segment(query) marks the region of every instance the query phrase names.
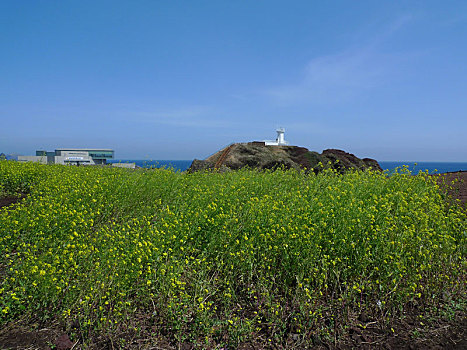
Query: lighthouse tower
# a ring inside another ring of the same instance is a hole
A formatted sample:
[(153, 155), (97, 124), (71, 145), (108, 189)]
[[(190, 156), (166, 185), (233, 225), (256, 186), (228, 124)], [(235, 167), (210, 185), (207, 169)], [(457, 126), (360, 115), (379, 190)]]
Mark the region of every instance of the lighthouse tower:
[(279, 128), (275, 131), (277, 132), (277, 136), (276, 140), (279, 146), (280, 145), (286, 145), (289, 143), (287, 142), (286, 142), (284, 137), (285, 129), (283, 128)]
[(287, 145), (290, 143), (286, 141), (285, 140), (284, 136), (285, 132), (285, 129), (281, 127), (276, 130), (277, 134), (277, 137), (275, 141), (270, 141), (268, 140), (264, 141), (266, 146), (278, 146)]

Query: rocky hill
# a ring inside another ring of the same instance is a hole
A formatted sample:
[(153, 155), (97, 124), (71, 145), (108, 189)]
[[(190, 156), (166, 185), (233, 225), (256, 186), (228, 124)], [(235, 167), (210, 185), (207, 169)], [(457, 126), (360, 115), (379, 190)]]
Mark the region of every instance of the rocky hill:
[(261, 169), (276, 169), (282, 167), (286, 169), (302, 169), (311, 170), (318, 172), (323, 169), (320, 163), (326, 168), (330, 167), (342, 173), (350, 169), (360, 169), (362, 170), (371, 168), (383, 171), (376, 160), (368, 158), (360, 159), (354, 155), (341, 150), (333, 149), (324, 150), (321, 154), (307, 149), (303, 147), (293, 146), (267, 146), (262, 142), (251, 142), (249, 143), (234, 143), (210, 156), (204, 160), (194, 160), (188, 171), (194, 171), (214, 169), (221, 171), (235, 170), (246, 167)]

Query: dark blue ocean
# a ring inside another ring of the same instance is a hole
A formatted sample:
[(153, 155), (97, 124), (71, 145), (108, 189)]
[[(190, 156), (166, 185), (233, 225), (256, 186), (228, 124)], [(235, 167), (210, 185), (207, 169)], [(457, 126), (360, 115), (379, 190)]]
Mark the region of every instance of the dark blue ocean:
[[(379, 163), (383, 169), (391, 172), (395, 170), (395, 168), (407, 165), (410, 171), (414, 174), (416, 174), (420, 171), (428, 170), (429, 173), (439, 173), (461, 171), (467, 171), (467, 162), (411, 162), (379, 161)], [(136, 163), (137, 166), (145, 168), (171, 168), (177, 171), (184, 171), (188, 169), (192, 162), (192, 160), (111, 160), (110, 163), (116, 163), (120, 162), (125, 163), (127, 162), (132, 163)]]
[(380, 166), (385, 170), (392, 172), (397, 168), (402, 166), (407, 165), (412, 174), (417, 174), (421, 171), (426, 171), (427, 169), (430, 174), (437, 173), (453, 172), (462, 171), (467, 171), (467, 162), (407, 162), (397, 161), (399, 162), (391, 161), (379, 161)]
[(184, 171), (188, 169), (192, 162), (192, 160), (118, 160), (108, 160), (109, 163), (135, 163), (137, 167), (148, 168), (163, 168), (172, 169), (176, 171)]

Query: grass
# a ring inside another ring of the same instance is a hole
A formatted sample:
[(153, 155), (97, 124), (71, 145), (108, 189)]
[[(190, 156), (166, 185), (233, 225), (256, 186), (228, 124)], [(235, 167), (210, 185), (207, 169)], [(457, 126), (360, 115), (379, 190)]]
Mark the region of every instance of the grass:
[(389, 177), (377, 172), (351, 172), (342, 176), (329, 170), (317, 175), (294, 171), (259, 172), (251, 170), (223, 173), (179, 173), (163, 169), (135, 170), (93, 167), (73, 167), (0, 161), (0, 190), (5, 194), (28, 192), (29, 196), (13, 207), (0, 209), (0, 325), (35, 317), (45, 323), (53, 320), (72, 330), (86, 343), (93, 334), (104, 334), (111, 338), (124, 334), (150, 334), (156, 338), (164, 337), (172, 343), (190, 342), (199, 347), (235, 346), (253, 338), (265, 343), (284, 343), (292, 336), (304, 343), (311, 343), (317, 339), (334, 339), (363, 312), (370, 312), (372, 319), (388, 320), (402, 313), (409, 306), (465, 305), (466, 241), (466, 216), (462, 209), (444, 199), (435, 181), (423, 173), (412, 177), (405, 168)]

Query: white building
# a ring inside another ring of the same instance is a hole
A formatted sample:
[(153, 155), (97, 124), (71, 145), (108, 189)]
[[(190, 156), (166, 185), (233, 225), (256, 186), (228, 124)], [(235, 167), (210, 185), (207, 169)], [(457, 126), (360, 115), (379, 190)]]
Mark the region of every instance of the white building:
[(265, 140), (264, 142), (266, 146), (276, 146), (289, 145), (289, 142), (285, 141), (284, 135), (285, 131), (285, 129), (283, 128), (279, 128), (275, 131), (277, 132), (277, 136), (276, 140), (273, 141), (269, 140)]
[(82, 165), (87, 165), (106, 164), (107, 159), (112, 159), (114, 156), (114, 150), (110, 149), (74, 149), (69, 148), (65, 149), (57, 149), (53, 152), (49, 152), (41, 150), (36, 151), (36, 156), (18, 156), (18, 161), (22, 162), (31, 161), (46, 164), (59, 164)]

